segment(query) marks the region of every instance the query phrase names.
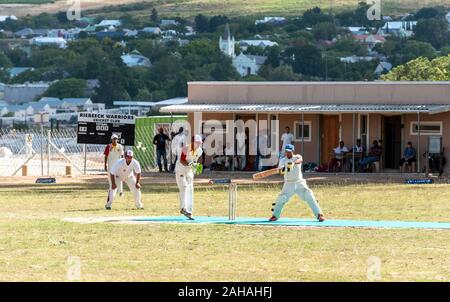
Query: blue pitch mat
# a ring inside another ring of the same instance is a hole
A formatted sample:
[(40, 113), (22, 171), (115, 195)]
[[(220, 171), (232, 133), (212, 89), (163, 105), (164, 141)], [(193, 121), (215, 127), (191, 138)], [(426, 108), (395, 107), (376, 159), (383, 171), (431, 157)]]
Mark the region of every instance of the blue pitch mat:
[(270, 222), (266, 219), (262, 218), (237, 218), (234, 222), (225, 217), (196, 217), (194, 221), (189, 220), (182, 216), (176, 216), (174, 217), (151, 217), (135, 219), (130, 219), (130, 221), (142, 222), (165, 223), (177, 223), (200, 224), (218, 224), (241, 225), (257, 225), (280, 226), (320, 227), (340, 227), (363, 228), (387, 228), (416, 229), (450, 229), (450, 223), (446, 222), (420, 222), (386, 221), (340, 220), (327, 220), (321, 223), (315, 220), (307, 219), (282, 218), (276, 222)]

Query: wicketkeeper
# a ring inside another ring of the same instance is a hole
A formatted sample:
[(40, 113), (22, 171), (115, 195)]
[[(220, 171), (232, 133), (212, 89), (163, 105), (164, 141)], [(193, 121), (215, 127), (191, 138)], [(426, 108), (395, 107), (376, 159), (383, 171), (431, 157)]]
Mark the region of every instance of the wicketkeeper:
[(197, 162), (203, 153), (201, 146), (202, 144), (202, 137), (199, 135), (195, 135), (191, 140), (191, 144), (184, 146), (182, 149), (181, 155), (176, 164), (175, 173), (176, 171), (176, 180), (179, 191), (180, 209), (180, 213), (193, 220), (194, 189), (193, 183), (194, 181), (194, 174), (196, 174), (202, 166)]
[(277, 199), (275, 205), (274, 203), (273, 215), (269, 220), (273, 222), (278, 220), (282, 212), (283, 208), (293, 195), (297, 194), (302, 200), (306, 201), (317, 219), (321, 222), (325, 220), (324, 216), (311, 189), (307, 185), (306, 180), (303, 179), (302, 174), (302, 168), (301, 168), (303, 160), (301, 155), (294, 154), (295, 149), (293, 145), (289, 144), (285, 146), (285, 157), (281, 158), (279, 163), (279, 167), (284, 175), (284, 184), (282, 190)]
[(106, 210), (110, 210), (114, 199), (117, 192), (117, 182), (120, 181), (126, 182), (131, 192), (133, 193), (136, 207), (138, 209), (143, 209), (143, 205), (141, 201), (141, 187), (140, 183), (141, 175), (141, 167), (138, 161), (133, 158), (133, 151), (127, 150), (125, 153), (125, 158), (122, 159), (115, 163), (111, 170), (110, 175), (111, 182), (112, 184), (111, 188), (112, 188), (109, 192), (108, 200), (105, 206)]

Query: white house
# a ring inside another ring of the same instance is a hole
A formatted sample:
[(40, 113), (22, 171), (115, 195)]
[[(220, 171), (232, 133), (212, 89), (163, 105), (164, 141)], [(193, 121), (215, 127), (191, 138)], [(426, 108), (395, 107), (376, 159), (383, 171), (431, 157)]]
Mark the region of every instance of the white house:
[(4, 22), (8, 20), (8, 19), (16, 21), (19, 19), (16, 16), (12, 15), (1, 15), (0, 18), (0, 22)]
[(61, 101), (63, 102), (61, 106), (61, 108), (69, 111), (76, 112), (77, 112), (81, 110), (92, 111), (93, 107), (93, 103), (91, 99), (89, 98), (65, 98)]
[(385, 72), (387, 72), (391, 70), (393, 66), (392, 65), (390, 62), (384, 62), (384, 61), (379, 63), (374, 72), (374, 74), (378, 76)]
[(30, 44), (32, 45), (41, 46), (46, 46), (50, 45), (51, 46), (56, 46), (59, 48), (66, 48), (67, 46), (67, 42), (64, 38), (58, 37), (35, 37), (30, 40)]
[(162, 33), (161, 29), (158, 27), (146, 27), (142, 29), (141, 32), (157, 35), (161, 35)]
[(267, 47), (278, 46), (278, 44), (279, 43), (268, 40), (242, 40), (237, 43), (240, 45), (240, 46), (244, 51), (248, 49), (247, 48), (251, 46), (265, 48)]
[(31, 102), (25, 104), (28, 116), (33, 115), (37, 113), (48, 113), (50, 116), (56, 114), (57, 109), (55, 108), (53, 108), (48, 104), (36, 102)]
[(14, 113), (14, 117), (20, 119), (25, 119), (27, 116), (27, 109), (25, 105), (10, 105), (6, 107), (8, 111), (8, 112), (12, 112)]
[(150, 59), (142, 55), (139, 51), (135, 50), (130, 53), (121, 55), (121, 58), (124, 64), (130, 67), (142, 66), (143, 67), (151, 67), (152, 65)]
[(354, 56), (340, 57), (340, 61), (342, 62), (349, 63), (355, 63), (363, 61), (369, 62), (375, 59), (374, 57), (370, 57), (368, 56), (364, 57), (353, 55)]
[(286, 22), (286, 18), (284, 17), (264, 17), (264, 19), (257, 20), (255, 21), (255, 25), (262, 24), (270, 23), (271, 24), (281, 24)]
[(175, 20), (167, 19), (163, 19), (162, 21), (161, 19), (160, 26), (162, 27), (177, 26), (180, 24)]
[(122, 24), (123, 23), (119, 20), (103, 20), (98, 24), (95, 26), (99, 27), (108, 28), (112, 27), (116, 28), (121, 26)]
[(414, 33), (414, 29), (417, 24), (417, 21), (391, 21), (385, 23), (384, 26), (379, 29), (378, 32), (379, 35), (392, 35), (405, 37), (409, 37), (413, 35)]
[(59, 98), (49, 97), (43, 97), (37, 102), (43, 104), (47, 104), (52, 108), (57, 109), (61, 109), (62, 107), (63, 102)]
[(250, 75), (256, 75), (260, 69), (267, 59), (267, 57), (263, 56), (258, 56), (246, 55), (242, 53), (241, 54), (233, 59), (233, 65), (241, 76), (244, 77)]

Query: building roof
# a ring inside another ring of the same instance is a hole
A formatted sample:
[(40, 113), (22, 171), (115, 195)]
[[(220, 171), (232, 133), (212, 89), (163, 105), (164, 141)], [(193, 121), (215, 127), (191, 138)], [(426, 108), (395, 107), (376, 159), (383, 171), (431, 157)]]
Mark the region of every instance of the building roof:
[(60, 107), (62, 105), (63, 101), (58, 98), (48, 97), (42, 97), (38, 102), (40, 103), (47, 104), (51, 107), (56, 108)]
[(223, 39), (226, 40), (229, 38), (231, 38), (230, 28), (228, 22), (225, 27)]
[(220, 104), (224, 103), (237, 104), (274, 104), (278, 103), (283, 104), (359, 104), (363, 103), (370, 104), (450, 104), (450, 81), (440, 82), (401, 81), (395, 82), (385, 81), (365, 82), (367, 81), (350, 82), (243, 82), (232, 81), (228, 82), (188, 82), (188, 96), (190, 104)]
[(445, 105), (441, 104), (431, 105), (399, 104), (385, 104), (381, 105), (363, 104), (185, 104), (183, 105), (174, 105), (163, 107), (160, 111), (165, 113), (172, 112), (180, 113), (195, 112), (232, 112), (236, 113), (243, 112), (288, 113), (351, 113), (355, 112), (376, 113), (390, 112), (403, 113), (418, 113), (416, 112), (428, 113), (450, 107), (450, 105)]
[(121, 25), (121, 21), (119, 20), (103, 20), (98, 24), (97, 25), (97, 26), (102, 27), (119, 26)]
[(238, 42), (241, 46), (246, 46), (246, 45), (250, 46), (263, 47), (267, 47), (279, 45), (277, 44), (279, 43), (268, 40), (242, 40)]
[(63, 101), (61, 102), (72, 105), (81, 106), (85, 105), (89, 100), (90, 102), (90, 98), (65, 98), (61, 100)]
[(34, 68), (30, 67), (11, 67), (13, 68), (9, 68), (8, 70), (10, 77), (15, 77), (24, 72), (28, 70), (34, 70)]
[(121, 58), (124, 64), (130, 67), (138, 66), (151, 67), (151, 63), (150, 59), (142, 55), (137, 51), (135, 50), (130, 53), (122, 55)]
[(18, 18), (16, 16), (12, 15), (1, 15), (0, 18), (0, 22), (4, 22), (8, 19), (13, 20), (18, 20)]
[(242, 58), (247, 59), (251, 61), (253, 61), (258, 65), (263, 65), (266, 61), (268, 57), (266, 56), (260, 56), (250, 55), (246, 55), (242, 53), (241, 54), (233, 60), (236, 60), (238, 58)]

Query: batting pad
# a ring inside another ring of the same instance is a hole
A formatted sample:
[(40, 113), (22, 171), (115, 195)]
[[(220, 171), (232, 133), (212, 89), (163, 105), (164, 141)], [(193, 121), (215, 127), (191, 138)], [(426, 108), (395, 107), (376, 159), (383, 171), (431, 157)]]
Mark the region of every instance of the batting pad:
[(317, 220), (307, 219), (282, 218), (275, 222), (269, 222), (268, 219), (260, 218), (238, 218), (232, 222), (225, 217), (195, 217), (195, 220), (189, 220), (183, 216), (172, 216), (170, 217), (150, 217), (131, 219), (125, 219), (129, 221), (156, 223), (175, 223), (198, 224), (216, 224), (239, 225), (251, 225), (274, 226), (287, 226), (310, 227), (326, 227), (349, 228), (353, 228), (400, 229), (450, 229), (450, 222), (415, 222), (411, 221), (407, 222), (399, 221), (375, 221), (353, 220), (326, 220), (323, 222), (318, 222)]

